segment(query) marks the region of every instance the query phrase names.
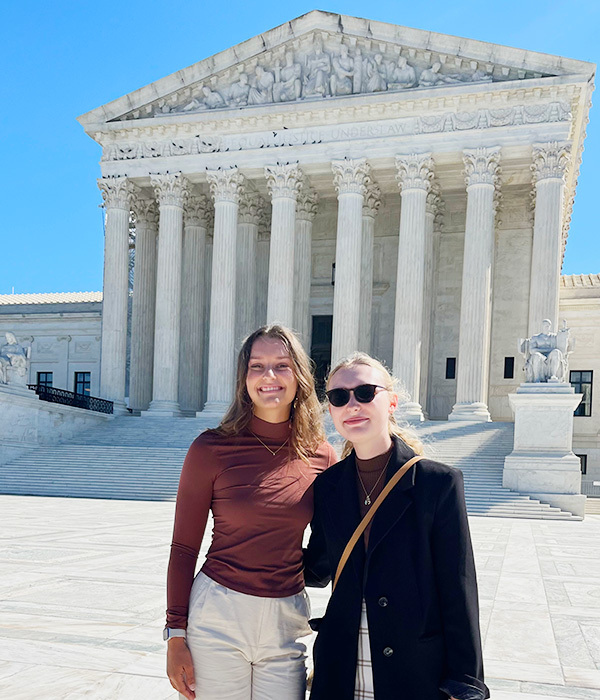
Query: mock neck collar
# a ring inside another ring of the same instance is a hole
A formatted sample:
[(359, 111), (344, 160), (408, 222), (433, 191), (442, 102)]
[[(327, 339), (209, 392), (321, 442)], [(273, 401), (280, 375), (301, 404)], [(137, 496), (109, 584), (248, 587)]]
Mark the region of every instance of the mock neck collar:
[(271, 423), (261, 419), (253, 415), (248, 429), (253, 433), (261, 437), (273, 439), (280, 439), (284, 440), (290, 436), (291, 430), (291, 423), (289, 420), (279, 423)]

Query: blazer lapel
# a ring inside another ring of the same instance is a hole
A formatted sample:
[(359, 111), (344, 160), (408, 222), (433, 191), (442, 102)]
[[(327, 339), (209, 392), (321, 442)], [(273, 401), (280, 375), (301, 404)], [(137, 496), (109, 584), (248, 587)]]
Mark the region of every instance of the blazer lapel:
[[(414, 485), (415, 475), (415, 465), (405, 474), (388, 495), (375, 514), (370, 531), (367, 558), (396, 523), (400, 520), (412, 503), (411, 489)], [(394, 451), (386, 472), (386, 483), (411, 457), (415, 456), (414, 451), (398, 438), (394, 438)]]
[[(340, 555), (361, 521), (358, 498), (358, 490), (356, 480), (356, 469), (354, 451), (345, 460), (344, 468), (340, 469), (336, 485), (331, 489), (327, 499), (327, 506), (333, 524)], [(365, 557), (364, 545), (360, 540), (354, 548), (346, 565), (347, 569), (351, 564), (361, 586), (362, 582)]]

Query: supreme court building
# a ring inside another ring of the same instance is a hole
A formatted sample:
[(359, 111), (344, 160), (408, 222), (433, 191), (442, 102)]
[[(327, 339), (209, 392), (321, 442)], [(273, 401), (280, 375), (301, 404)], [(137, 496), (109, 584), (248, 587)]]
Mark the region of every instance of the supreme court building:
[(106, 212), (105, 255), (99, 395), (125, 407), (129, 291), (128, 278), (130, 216), (136, 222), (129, 387), (129, 407), (155, 415), (224, 410), (233, 395), (235, 357), (243, 336), (265, 322), (279, 321), (296, 329), (322, 372), (326, 366), (356, 349), (366, 350), (389, 364), (411, 394), (403, 414), (416, 419), (512, 420), (507, 396), (525, 379), (517, 341), (539, 332), (545, 317), (558, 327), (560, 277), (596, 69), (589, 63), (315, 10), (81, 116), (82, 127), (102, 148), (100, 187)]

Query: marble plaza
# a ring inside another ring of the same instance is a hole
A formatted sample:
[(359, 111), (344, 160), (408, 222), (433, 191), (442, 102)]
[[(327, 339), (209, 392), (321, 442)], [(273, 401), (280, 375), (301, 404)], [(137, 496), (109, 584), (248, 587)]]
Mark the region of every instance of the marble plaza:
[[(0, 496), (3, 525), (0, 535), (0, 693), (1, 700), (83, 700), (177, 700), (164, 674), (165, 650), (161, 636), (164, 619), (165, 595), (164, 587), (174, 504)], [(600, 516), (588, 516), (584, 522), (551, 522), (473, 517), (470, 521), (477, 560), (486, 674), (494, 700), (600, 700)], [(314, 615), (323, 609), (328, 591), (311, 591)]]

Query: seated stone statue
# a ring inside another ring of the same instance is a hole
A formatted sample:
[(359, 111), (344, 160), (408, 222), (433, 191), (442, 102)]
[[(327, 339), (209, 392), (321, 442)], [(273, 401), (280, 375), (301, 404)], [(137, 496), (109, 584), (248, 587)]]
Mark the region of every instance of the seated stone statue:
[(570, 337), (570, 331), (566, 325), (566, 321), (563, 321), (563, 328), (556, 333), (552, 332), (552, 322), (547, 319), (542, 322), (542, 332), (535, 335), (528, 339), (520, 339), (519, 344), (519, 350), (525, 357), (525, 369), (526, 381), (532, 383), (551, 382), (566, 382), (568, 371), (568, 356), (572, 350), (573, 343)]
[(238, 81), (233, 83), (230, 88), (229, 98), (231, 106), (243, 106), (247, 105), (250, 88), (248, 77), (246, 73), (241, 73)]
[(403, 56), (399, 56), (396, 65), (392, 62), (388, 63), (388, 89), (392, 90), (409, 88), (414, 86), (416, 82), (416, 73), (415, 68), (408, 64), (407, 59)]
[(255, 75), (249, 91), (248, 102), (249, 105), (260, 105), (273, 102), (273, 86), (275, 79), (273, 73), (265, 70), (261, 65), (257, 65), (255, 69)]
[(367, 92), (375, 92), (387, 90), (387, 79), (385, 73), (385, 67), (383, 64), (383, 58), (381, 54), (376, 54), (372, 57), (367, 57), (364, 61), (364, 65), (363, 69), (364, 75), (364, 90)]
[(302, 74), (302, 68), (300, 64), (294, 61), (294, 54), (290, 51), (285, 52), (285, 64), (281, 66), (277, 64), (275, 70), (275, 82), (273, 86), (273, 98), (275, 102), (285, 102), (300, 99), (302, 88), (301, 78)]
[(14, 384), (24, 386), (27, 384), (27, 378), (28, 366), (31, 350), (30, 348), (26, 348), (18, 342), (14, 334), (10, 332), (5, 332), (6, 343), (0, 347), (0, 384)]
[(304, 80), (304, 89), (303, 93), (305, 97), (312, 96), (325, 96), (328, 94), (330, 73), (331, 73), (331, 59), (329, 54), (324, 51), (322, 41), (318, 36), (315, 40), (313, 53), (306, 57), (306, 74)]
[(352, 94), (354, 86), (355, 65), (355, 61), (349, 54), (348, 47), (343, 43), (340, 48), (340, 55), (332, 58), (332, 74), (330, 80), (331, 94), (335, 96), (340, 96)]

